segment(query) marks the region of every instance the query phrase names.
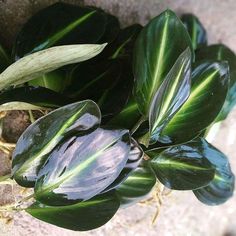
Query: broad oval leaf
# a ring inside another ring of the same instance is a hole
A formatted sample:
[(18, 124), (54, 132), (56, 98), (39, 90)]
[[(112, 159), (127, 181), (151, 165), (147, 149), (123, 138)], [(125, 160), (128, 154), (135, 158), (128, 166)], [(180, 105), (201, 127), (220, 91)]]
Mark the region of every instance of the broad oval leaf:
[(13, 54), (16, 60), (29, 54), (55, 46), (73, 44), (90, 44), (98, 42), (104, 34), (106, 25), (106, 15), (102, 11), (85, 7), (81, 7), (63, 3), (57, 3), (40, 11), (28, 20), (28, 22), (23, 26), (22, 30), (18, 33)]
[(120, 201), (122, 207), (127, 207), (141, 200), (147, 196), (147, 194), (149, 194), (153, 188), (156, 182), (156, 178), (154, 173), (153, 172), (148, 166), (147, 164), (142, 164), (132, 172), (127, 179), (116, 188), (116, 191), (119, 197)]
[(39, 170), (46, 160), (47, 156), (63, 138), (72, 133), (78, 133), (82, 134), (87, 131), (96, 128), (100, 124), (101, 118), (101, 114), (99, 108), (93, 101), (88, 100), (67, 105), (56, 110), (41, 118), (28, 127), (18, 140), (13, 156), (12, 171), (13, 177), (19, 185), (26, 187), (33, 187), (37, 178)]
[(181, 16), (181, 20), (184, 24), (190, 36), (192, 43), (194, 51), (195, 50), (198, 48), (207, 44), (207, 33), (204, 27), (196, 16), (192, 14), (185, 14)]
[(161, 131), (168, 123), (180, 108), (187, 99), (190, 93), (191, 63), (191, 52), (188, 47), (179, 57), (170, 71), (160, 86), (155, 95), (151, 103), (149, 114), (150, 139), (150, 143), (154, 143), (157, 141)]
[(67, 206), (60, 206), (54, 207), (45, 205), (39, 202), (34, 203), (26, 209), (26, 212), (38, 219), (57, 226), (68, 229), (76, 231), (85, 231), (94, 229), (99, 227), (105, 224), (114, 216), (118, 209), (120, 205), (119, 201), (117, 197), (114, 193), (108, 193), (101, 195), (97, 196), (87, 201), (81, 202), (73, 205)]
[(105, 189), (117, 178), (124, 167), (128, 159), (130, 150), (130, 139), (128, 130), (112, 130), (99, 128), (91, 133), (80, 136), (75, 136), (66, 141), (54, 149), (48, 158), (45, 164), (39, 172), (35, 187), (35, 198), (41, 202), (50, 205), (68, 205), (87, 200), (102, 192)]
[(156, 153), (155, 149), (146, 153), (152, 158), (150, 164), (160, 182), (167, 187), (171, 189), (180, 190), (191, 190), (199, 188), (205, 186), (214, 178), (215, 170), (214, 166), (209, 162), (207, 157), (209, 154), (205, 152), (205, 150), (200, 139), (196, 139), (196, 140), (183, 144), (171, 147), (166, 149), (160, 153), (158, 149)]
[(4, 89), (10, 86), (22, 84), (40, 76), (46, 73), (57, 69), (65, 65), (76, 63), (87, 60), (95, 56), (101, 52), (107, 44), (98, 45), (96, 44), (85, 44), (83, 45), (70, 45), (54, 47), (34, 53), (30, 55), (26, 56), (14, 63), (5, 70), (0, 74), (0, 90)]
[[(23, 86), (25, 87), (20, 87), (11, 89), (0, 93), (0, 105), (2, 105), (2, 104), (15, 102), (26, 103), (41, 107), (50, 108), (57, 108), (64, 105), (68, 104), (72, 101), (71, 100), (63, 95), (46, 88), (41, 87)], [(20, 110), (19, 107), (15, 106), (17, 107), (13, 107), (13, 109)], [(2, 106), (0, 106), (0, 111), (1, 109)]]
[(0, 73), (11, 64), (11, 61), (10, 57), (7, 52), (1, 44), (0, 42)]
[(202, 146), (204, 146), (204, 152), (207, 153), (206, 156), (213, 166), (215, 167), (216, 171), (214, 177), (214, 178), (207, 186), (193, 191), (198, 200), (208, 205), (217, 205), (222, 204), (228, 200), (229, 198), (233, 196), (234, 189), (235, 183), (235, 177), (231, 170), (230, 165), (226, 156), (221, 152), (206, 141), (202, 139)]
[(227, 93), (228, 89), (229, 75), (228, 77), (229, 70), (227, 62), (205, 62), (196, 67), (193, 71), (192, 76), (192, 85), (190, 95), (186, 102), (184, 104), (162, 131), (162, 132), (158, 141), (162, 143), (170, 144), (173, 143), (180, 143), (188, 141), (192, 139), (198, 135), (200, 131), (201, 131), (208, 127), (214, 120), (220, 111), (224, 103)]
[(183, 24), (175, 14), (171, 10), (167, 10), (150, 21), (148, 25), (143, 28), (136, 41), (134, 51), (134, 62), (133, 67), (135, 80), (134, 94), (138, 104), (140, 112), (145, 116), (148, 116), (148, 114), (151, 102), (155, 94), (177, 59), (184, 50), (188, 47), (192, 48), (191, 41), (187, 31)]
[(220, 121), (225, 119), (231, 110), (232, 110), (236, 103), (236, 57), (235, 53), (226, 46), (222, 44), (215, 44), (217, 45), (206, 46), (208, 47), (203, 47), (196, 51), (196, 59), (197, 61), (208, 60), (213, 60), (226, 61), (229, 63), (230, 73), (230, 82), (229, 89), (227, 95), (226, 100), (222, 109), (220, 113), (216, 119), (216, 121)]
[(118, 186), (127, 179), (130, 174), (138, 167), (142, 160), (144, 153), (142, 149), (139, 145), (135, 140), (136, 139), (131, 138), (131, 140), (130, 151), (129, 156), (124, 168), (123, 169), (120, 174), (113, 183), (104, 190), (104, 192), (110, 191), (112, 189), (117, 187)]

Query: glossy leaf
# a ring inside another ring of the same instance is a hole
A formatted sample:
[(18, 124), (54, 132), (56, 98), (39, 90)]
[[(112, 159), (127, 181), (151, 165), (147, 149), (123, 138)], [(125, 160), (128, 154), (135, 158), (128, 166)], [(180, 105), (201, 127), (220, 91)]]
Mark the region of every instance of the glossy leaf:
[(29, 19), (17, 36), (13, 54), (16, 60), (29, 54), (55, 46), (73, 44), (90, 44), (98, 42), (104, 34), (106, 25), (106, 16), (103, 12), (96, 9), (91, 9), (87, 7), (82, 7), (61, 3), (57, 3), (40, 11)]
[(23, 58), (14, 63), (5, 70), (0, 74), (0, 90), (9, 87), (9, 86), (22, 84), (40, 76), (46, 73), (57, 69), (65, 65), (76, 63), (87, 60), (95, 56), (101, 52), (107, 44), (99, 45), (92, 45), (86, 44), (84, 45), (70, 45), (54, 47), (49, 49), (43, 50), (39, 52), (34, 53)]
[(147, 152), (147, 155), (152, 158), (150, 164), (160, 182), (167, 187), (172, 189), (179, 190), (191, 190), (199, 188), (205, 186), (214, 178), (215, 170), (214, 166), (208, 161), (208, 154), (204, 148), (200, 139), (197, 139), (188, 143), (170, 147), (159, 153), (158, 149), (156, 153), (155, 150)]
[(131, 143), (129, 156), (124, 168), (123, 169), (120, 174), (114, 182), (103, 191), (105, 192), (109, 191), (112, 189), (118, 186), (127, 179), (130, 174), (138, 167), (142, 160), (144, 154), (142, 149), (136, 141), (132, 138), (131, 139)]
[(151, 101), (165, 78), (182, 52), (188, 47), (192, 47), (190, 38), (187, 31), (182, 23), (172, 11), (167, 10), (150, 21), (148, 25), (143, 28), (136, 41), (134, 51), (134, 65), (133, 63), (135, 81), (134, 94), (140, 110), (143, 115), (147, 117), (150, 107)]
[(192, 85), (190, 95), (188, 99), (163, 130), (159, 139), (160, 142), (168, 144), (173, 143), (180, 143), (188, 141), (192, 139), (197, 136), (200, 132), (209, 126), (214, 120), (220, 111), (222, 107), (225, 100), (228, 89), (229, 76), (228, 75), (229, 70), (228, 68), (228, 64), (224, 62), (206, 62), (201, 64), (194, 69), (192, 75)]
[(130, 140), (128, 130), (112, 130), (99, 128), (91, 133), (80, 136), (74, 136), (55, 148), (49, 156), (46, 163), (39, 172), (35, 187), (35, 196), (38, 201), (48, 205), (68, 205), (87, 200), (102, 192), (105, 189), (118, 177), (125, 165), (128, 159), (130, 150)]
[[(30, 104), (41, 107), (50, 108), (56, 108), (70, 103), (71, 101), (70, 99), (64, 96), (49, 89), (41, 87), (23, 86), (25, 87), (14, 88), (10, 90), (0, 93), (0, 105), (7, 103), (16, 102), (22, 102)], [(15, 109), (13, 106), (13, 109), (17, 110), (21, 110), (16, 106)], [(3, 106), (0, 106), (0, 110), (1, 108)]]
[(118, 199), (114, 193), (108, 193), (106, 194), (97, 196), (87, 201), (68, 206), (58, 206), (56, 207), (44, 205), (44, 204), (37, 202), (30, 206), (26, 210), (29, 214), (38, 219), (57, 226), (68, 229), (76, 231), (85, 231), (94, 229), (100, 227), (106, 223), (114, 216), (118, 209), (120, 204)]
[(5, 103), (1, 105), (0, 106), (0, 112), (3, 111), (20, 110), (47, 110), (47, 108), (43, 107), (42, 107), (28, 103), (24, 102), (7, 102), (9, 103)]
[(11, 62), (10, 57), (7, 52), (1, 44), (0, 45), (0, 73), (11, 64)]
[(117, 187), (116, 191), (120, 199), (121, 205), (121, 206), (126, 207), (139, 201), (145, 197), (151, 191), (154, 186), (156, 182), (156, 178), (153, 172), (147, 165), (148, 164), (142, 164), (142, 165), (135, 169), (124, 182)]
[(208, 205), (217, 205), (221, 204), (225, 202), (231, 197), (233, 196), (234, 189), (235, 183), (235, 179), (234, 175), (231, 170), (230, 165), (227, 158), (224, 154), (208, 143), (204, 140), (202, 140), (202, 146), (204, 146), (204, 152), (208, 154), (206, 156), (211, 163), (216, 169), (216, 172), (214, 178), (207, 186), (193, 191), (198, 200)]
[(80, 102), (74, 103), (55, 110), (47, 115), (39, 119), (27, 128), (21, 136), (16, 144), (16, 148), (13, 154), (13, 172), (12, 170), (13, 177), (19, 185), (26, 187), (33, 187), (37, 178), (39, 170), (46, 160), (47, 158), (47, 154), (51, 152), (60, 141), (68, 135), (73, 133), (82, 134), (96, 128), (100, 124), (101, 116), (99, 108), (94, 102), (88, 100)]
[(187, 29), (190, 36), (192, 43), (194, 51), (195, 50), (200, 47), (207, 44), (207, 33), (204, 27), (196, 16), (192, 14), (185, 14), (181, 16), (181, 20), (184, 24)]
[(200, 48), (202, 49), (197, 50), (196, 55), (196, 60), (200, 61), (203, 60), (213, 60), (226, 61), (229, 63), (230, 73), (230, 82), (229, 89), (227, 95), (226, 100), (222, 109), (220, 113), (216, 119), (216, 121), (224, 120), (235, 105), (236, 103), (236, 57), (235, 53), (226, 46), (222, 44), (216, 44), (218, 45), (213, 45), (206, 47)]
[(150, 142), (154, 143), (157, 141), (161, 131), (168, 123), (180, 108), (187, 99), (190, 93), (191, 63), (191, 52), (188, 47), (179, 57), (170, 71), (167, 75), (165, 79), (160, 86), (155, 95), (152, 101), (150, 108), (149, 114), (150, 138), (151, 138)]

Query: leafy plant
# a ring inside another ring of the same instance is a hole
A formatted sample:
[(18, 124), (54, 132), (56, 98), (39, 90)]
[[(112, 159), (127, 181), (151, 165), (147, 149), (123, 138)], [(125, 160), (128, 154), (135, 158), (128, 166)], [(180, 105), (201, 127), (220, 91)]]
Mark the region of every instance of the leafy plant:
[[(236, 103), (235, 79), (236, 55), (224, 45), (207, 46), (207, 34), (199, 20), (191, 14), (184, 15), (180, 20), (173, 11), (167, 10), (151, 20), (145, 27), (134, 25), (120, 30), (118, 19), (97, 8), (89, 7), (76, 7), (68, 4), (58, 3), (40, 11), (27, 22), (17, 36), (13, 51), (14, 64), (9, 65), (11, 61), (4, 50), (0, 47), (0, 90), (0, 110), (24, 109), (29, 110), (53, 110), (30, 125), (19, 138), (13, 156), (11, 177), (21, 186), (33, 189), (34, 193), (12, 206), (10, 210), (24, 210), (33, 216), (48, 223), (73, 230), (84, 231), (100, 227), (111, 219), (120, 207), (126, 207), (135, 203), (150, 193), (157, 181), (168, 188), (178, 190), (192, 190), (197, 199), (208, 205), (222, 204), (232, 196), (234, 187), (234, 177), (226, 156), (205, 140), (207, 130), (215, 123), (225, 118)], [(27, 208), (23, 209), (21, 205), (30, 199), (34, 199)], [(1, 179), (6, 181), (7, 176)]]

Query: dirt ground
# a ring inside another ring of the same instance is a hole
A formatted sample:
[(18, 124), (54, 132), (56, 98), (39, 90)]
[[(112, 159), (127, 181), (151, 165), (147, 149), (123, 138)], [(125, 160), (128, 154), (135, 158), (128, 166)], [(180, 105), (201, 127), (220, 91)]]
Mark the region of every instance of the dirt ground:
[[(197, 201), (191, 192), (180, 192), (174, 191), (169, 195), (164, 198), (160, 214), (156, 223), (153, 226), (151, 223), (157, 207), (155, 201), (150, 205), (143, 206), (138, 204), (125, 210), (120, 210), (116, 216), (107, 224), (99, 229), (84, 233), (73, 232), (68, 230), (61, 229), (39, 221), (25, 214), (16, 214), (13, 223), (8, 225), (0, 225), (0, 236), (74, 236), (78, 235), (95, 236), (201, 236), (236, 236), (236, 197), (231, 198), (226, 204), (216, 207), (209, 207), (204, 205)], [(136, 0), (90, 0), (80, 1), (72, 0), (67, 2), (100, 6), (104, 9), (118, 16), (121, 21), (123, 26), (138, 22), (144, 24), (152, 17), (157, 15), (167, 8), (174, 10), (179, 14), (184, 13), (191, 12), (197, 15), (203, 23), (208, 32), (210, 43), (214, 43), (223, 42), (236, 52), (236, 0), (230, 0)], [(27, 18), (41, 8), (57, 1), (51, 0), (2, 0), (0, 3), (0, 35), (9, 47), (14, 40), (15, 35)], [(236, 155), (235, 151), (236, 139), (236, 110), (234, 110), (230, 116), (223, 124), (219, 132), (213, 142), (217, 147), (228, 155), (234, 172), (236, 174)], [(1, 196), (6, 195), (0, 188)]]

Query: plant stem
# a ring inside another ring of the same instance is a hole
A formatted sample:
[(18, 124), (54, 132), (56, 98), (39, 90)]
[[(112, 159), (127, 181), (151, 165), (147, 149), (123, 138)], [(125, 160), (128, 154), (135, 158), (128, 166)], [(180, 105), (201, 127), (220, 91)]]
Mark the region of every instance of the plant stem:
[(11, 176), (9, 173), (8, 175), (2, 176), (0, 176), (0, 183), (3, 182), (7, 182), (11, 177)]
[(21, 205), (22, 203), (27, 201), (34, 197), (36, 195), (34, 193), (20, 200), (17, 205)]
[(31, 123), (34, 123), (35, 121), (35, 119), (33, 115), (32, 110), (28, 110), (29, 115)]
[(141, 117), (138, 121), (134, 126), (131, 131), (131, 134), (133, 134), (145, 120), (146, 120), (144, 116), (141, 116)]

